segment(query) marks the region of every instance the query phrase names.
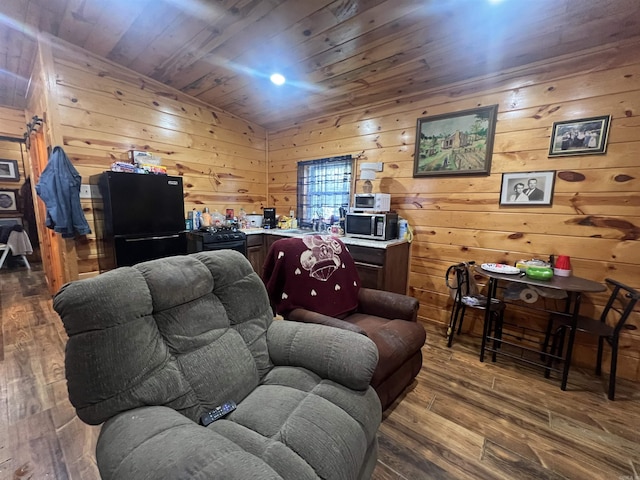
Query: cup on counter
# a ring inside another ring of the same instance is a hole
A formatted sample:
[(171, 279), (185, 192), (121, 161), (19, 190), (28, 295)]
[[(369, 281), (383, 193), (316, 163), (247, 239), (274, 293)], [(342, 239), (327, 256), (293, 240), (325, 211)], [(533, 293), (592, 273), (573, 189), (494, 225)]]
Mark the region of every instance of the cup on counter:
[(560, 276), (566, 277), (571, 276), (571, 270), (570, 257), (563, 255), (559, 255), (556, 260), (554, 266), (554, 274)]

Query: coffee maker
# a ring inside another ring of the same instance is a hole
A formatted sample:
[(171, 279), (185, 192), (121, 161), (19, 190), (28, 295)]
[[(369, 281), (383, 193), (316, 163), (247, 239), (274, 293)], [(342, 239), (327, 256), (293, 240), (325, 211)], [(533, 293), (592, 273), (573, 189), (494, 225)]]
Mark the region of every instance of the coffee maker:
[(263, 208), (263, 215), (264, 218), (263, 223), (263, 228), (268, 229), (272, 229), (276, 228), (277, 223), (276, 222), (276, 212), (275, 208)]

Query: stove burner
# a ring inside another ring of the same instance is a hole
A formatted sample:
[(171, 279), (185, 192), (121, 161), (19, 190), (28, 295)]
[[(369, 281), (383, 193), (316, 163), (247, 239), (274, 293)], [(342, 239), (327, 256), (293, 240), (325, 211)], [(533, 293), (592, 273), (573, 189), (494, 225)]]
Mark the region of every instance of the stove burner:
[(235, 226), (214, 226), (202, 227), (198, 230), (201, 232), (207, 233), (230, 232), (234, 232), (234, 233), (239, 231), (238, 227), (234, 225)]
[(243, 240), (246, 238), (246, 234), (242, 232), (235, 226), (210, 226), (201, 228), (192, 234), (202, 237), (205, 243), (222, 242), (226, 241)]

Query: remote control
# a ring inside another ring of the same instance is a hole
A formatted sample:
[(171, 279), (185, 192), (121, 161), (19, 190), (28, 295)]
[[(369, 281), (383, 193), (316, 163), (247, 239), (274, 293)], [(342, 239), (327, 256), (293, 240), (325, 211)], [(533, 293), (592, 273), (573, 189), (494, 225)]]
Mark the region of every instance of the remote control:
[(236, 404), (232, 401), (228, 401), (212, 410), (207, 413), (203, 414), (200, 419), (201, 424), (206, 427), (215, 421), (231, 412), (236, 409)]

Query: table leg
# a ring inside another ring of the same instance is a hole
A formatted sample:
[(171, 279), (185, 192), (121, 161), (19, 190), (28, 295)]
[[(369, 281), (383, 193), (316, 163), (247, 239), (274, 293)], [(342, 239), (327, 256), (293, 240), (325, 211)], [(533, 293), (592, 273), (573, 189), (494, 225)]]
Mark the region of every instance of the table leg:
[(485, 353), (487, 338), (491, 332), (491, 312), (490, 307), (492, 298), (495, 294), (496, 288), (496, 284), (497, 280), (490, 277), (488, 286), (487, 307), (485, 310), (485, 316), (484, 320), (482, 340), (481, 344), (480, 361), (483, 362)]
[(502, 332), (503, 322), (501, 316), (501, 314), (497, 312), (493, 312), (491, 316), (492, 320), (491, 324), (494, 329), (494, 336), (492, 357), (492, 361), (496, 362), (497, 351), (499, 350), (502, 345), (501, 338), (502, 340)]
[(572, 356), (572, 352), (576, 333), (577, 321), (578, 318), (581, 300), (581, 293), (576, 291), (574, 305), (570, 328), (569, 336), (567, 344), (566, 355), (564, 359), (564, 365), (562, 377), (561, 390), (566, 390), (569, 370)]
[[(543, 362), (546, 361), (546, 357), (547, 351), (549, 347), (549, 342), (551, 341), (551, 337), (554, 324), (550, 315), (547, 325), (542, 351), (541, 359)], [(571, 303), (572, 296), (571, 292), (568, 292), (566, 301), (565, 302), (565, 307), (564, 311), (567, 315), (571, 313)]]

